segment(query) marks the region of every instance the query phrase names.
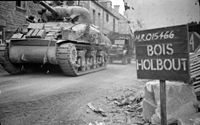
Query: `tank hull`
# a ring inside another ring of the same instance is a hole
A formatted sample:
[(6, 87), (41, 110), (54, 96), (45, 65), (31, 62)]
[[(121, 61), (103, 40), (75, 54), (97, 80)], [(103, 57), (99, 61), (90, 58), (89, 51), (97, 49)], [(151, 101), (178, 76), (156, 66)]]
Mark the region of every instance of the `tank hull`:
[(9, 43), (6, 44), (5, 51), (0, 51), (3, 55), (3, 61), (1, 58), (0, 61), (6, 71), (12, 74), (16, 74), (25, 71), (25, 72), (29, 70), (29, 68), (33, 69), (38, 68), (51, 66), (59, 67), (63, 71), (64, 75), (71, 76), (77, 76), (101, 70), (106, 68), (108, 57), (108, 49), (110, 44), (110, 40), (97, 29), (94, 26), (86, 24), (75, 24), (64, 22), (49, 22), (45, 23), (32, 23), (27, 26), (27, 29), (23, 30), (24, 32), (15, 33), (11, 38)]
[[(106, 51), (105, 50), (104, 45), (93, 45), (85, 43), (75, 42), (70, 41), (56, 42), (47, 42), (45, 39), (44, 41), (40, 40), (12, 40), (0, 53), (2, 56), (3, 54), (3, 59), (1, 63), (6, 71), (10, 73), (11, 74), (17, 74), (21, 73), (26, 72), (26, 68), (28, 69), (32, 67), (34, 68), (36, 66), (43, 67), (43, 66), (51, 64), (59, 66), (62, 71), (63, 71), (64, 75), (71, 76), (77, 76), (86, 74), (94, 72), (105, 69), (107, 64), (108, 55)], [(48, 43), (53, 43), (51, 44), (46, 44)]]
[(11, 62), (14, 63), (39, 63), (43, 64), (48, 63), (53, 64), (57, 64), (56, 57), (56, 46), (49, 46), (51, 47), (45, 46), (11, 46), (9, 50), (9, 57)]

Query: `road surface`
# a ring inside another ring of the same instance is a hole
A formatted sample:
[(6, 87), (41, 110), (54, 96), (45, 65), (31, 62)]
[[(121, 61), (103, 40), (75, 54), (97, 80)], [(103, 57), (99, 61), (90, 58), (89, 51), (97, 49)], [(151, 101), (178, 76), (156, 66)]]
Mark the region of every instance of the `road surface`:
[(105, 118), (91, 111), (87, 106), (87, 104), (92, 102), (92, 104), (100, 106), (106, 113), (112, 109), (106, 101), (106, 98), (120, 96), (121, 92), (126, 89), (130, 90), (132, 89), (135, 91), (139, 90), (143, 87), (145, 82), (141, 80), (137, 80), (136, 75), (135, 63), (131, 64), (127, 65), (116, 64), (108, 65), (107, 69), (97, 72), (77, 77), (66, 77), (61, 74), (57, 73), (32, 73), (20, 75), (10, 75), (6, 73), (0, 73), (0, 121), (2, 125), (68, 125), (87, 125), (91, 122), (98, 121), (107, 121), (112, 125), (113, 121), (109, 121), (111, 116), (112, 115), (107, 115)]

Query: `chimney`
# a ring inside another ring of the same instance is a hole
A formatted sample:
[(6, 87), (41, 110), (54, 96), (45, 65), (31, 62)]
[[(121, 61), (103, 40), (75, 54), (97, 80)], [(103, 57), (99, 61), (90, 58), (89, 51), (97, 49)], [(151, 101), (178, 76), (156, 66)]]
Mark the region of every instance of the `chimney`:
[(119, 11), (120, 5), (114, 5), (114, 10), (119, 13)]
[(105, 3), (107, 3), (107, 7), (110, 8), (112, 8), (112, 2), (109, 0)]

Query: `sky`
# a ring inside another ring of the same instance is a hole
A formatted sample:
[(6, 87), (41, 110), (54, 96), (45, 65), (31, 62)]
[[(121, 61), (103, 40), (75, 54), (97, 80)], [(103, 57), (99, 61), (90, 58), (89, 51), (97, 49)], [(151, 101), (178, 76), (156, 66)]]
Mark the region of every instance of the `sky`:
[(124, 5), (123, 0), (110, 0), (112, 1), (112, 5), (120, 5), (120, 7), (119, 11), (122, 15), (124, 12)]
[(197, 1), (199, 0), (124, 0), (126, 1), (135, 9), (133, 10), (129, 10), (125, 12), (128, 13), (129, 17), (131, 20), (135, 20), (137, 19), (141, 21), (146, 29), (153, 28), (169, 26), (175, 25), (179, 25), (188, 23), (192, 21), (196, 22), (200, 21), (200, 8)]
[[(183, 24), (188, 23), (192, 21), (196, 22), (200, 21), (200, 8), (198, 5), (198, 0), (125, 0), (129, 5), (130, 6), (134, 8), (134, 10), (129, 10), (125, 12), (125, 13), (129, 15), (129, 20), (133, 21), (140, 20), (145, 28), (147, 29), (152, 28), (163, 27), (167, 26)], [(111, 0), (113, 5), (120, 5), (120, 13), (123, 14), (124, 8), (123, 0)]]

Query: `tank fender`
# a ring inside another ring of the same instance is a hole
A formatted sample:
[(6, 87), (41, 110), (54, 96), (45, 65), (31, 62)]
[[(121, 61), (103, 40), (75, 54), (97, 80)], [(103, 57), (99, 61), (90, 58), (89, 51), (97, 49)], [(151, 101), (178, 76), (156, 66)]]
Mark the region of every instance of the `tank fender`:
[(55, 43), (58, 44), (62, 43), (67, 41), (66, 40), (59, 40)]

